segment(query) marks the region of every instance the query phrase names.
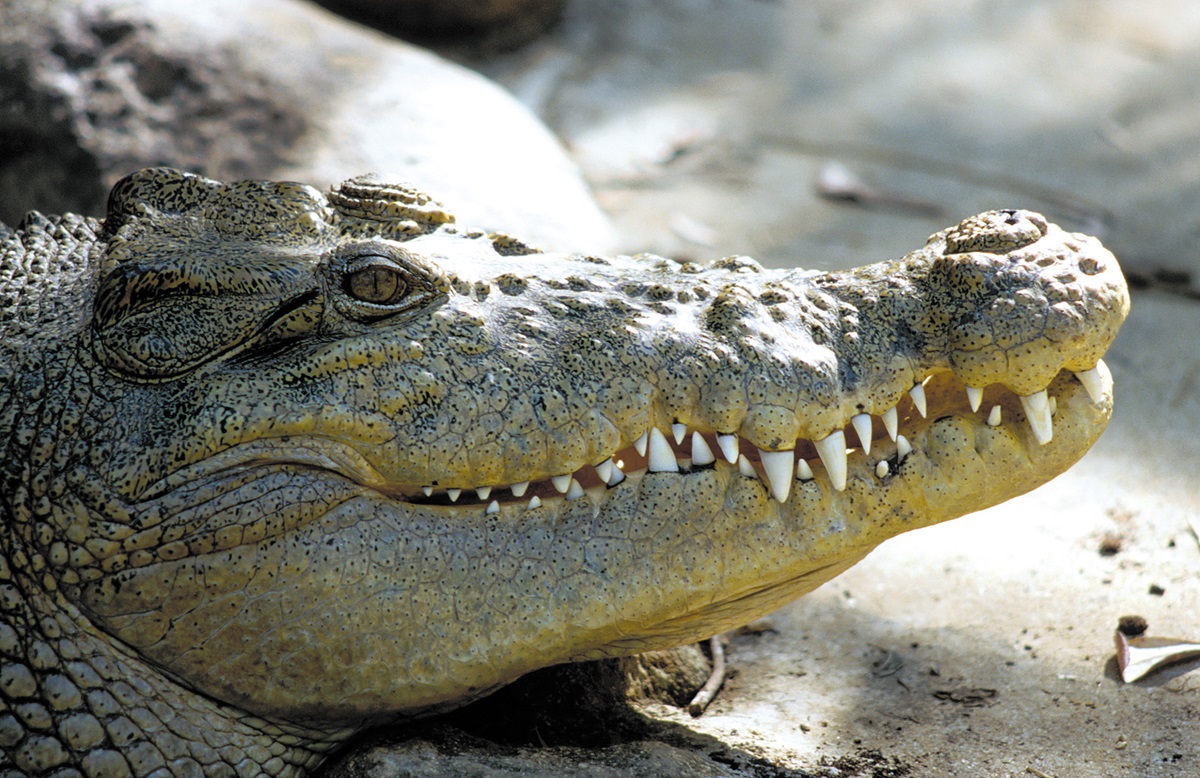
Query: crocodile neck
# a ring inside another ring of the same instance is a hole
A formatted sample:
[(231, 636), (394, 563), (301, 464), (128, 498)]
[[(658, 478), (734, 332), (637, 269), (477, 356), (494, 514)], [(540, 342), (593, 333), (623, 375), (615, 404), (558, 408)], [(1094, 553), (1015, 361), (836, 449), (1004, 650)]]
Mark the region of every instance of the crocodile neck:
[(191, 691), (100, 630), (61, 590), (73, 585), (63, 544), (49, 541), (52, 535), (71, 532), (71, 524), (96, 520), (95, 504), (112, 499), (83, 483), (79, 474), (87, 467), (70, 441), (86, 439), (89, 427), (102, 422), (88, 415), (87, 377), (95, 365), (81, 365), (64, 343), (53, 346), (39, 335), (45, 325), (88, 314), (88, 310), (49, 304), (43, 291), (89, 273), (87, 254), (74, 254), (75, 263), (39, 262), (39, 257), (71, 258), (71, 245), (90, 236), (94, 221), (40, 220), (45, 229), (43, 251), (28, 251), (24, 268), (0, 274), (0, 296), (10, 320), (0, 351), (0, 606), (0, 776), (11, 763), (24, 776), (55, 776), (64, 768), (82, 768), (87, 775), (148, 775), (163, 767), (170, 775), (243, 775), (298, 776), (306, 774), (346, 732), (322, 732), (264, 720)]
[[(52, 589), (46, 590), (36, 571), (46, 566), (46, 559), (14, 547), (8, 532), (0, 534), (0, 748), (24, 776), (52, 775), (65, 766), (80, 766), (87, 775), (147, 775), (162, 767), (173, 775), (240, 775), (251, 773), (283, 777), (304, 775), (332, 744), (314, 740), (314, 733), (267, 722), (194, 693), (176, 684), (97, 630), (83, 614)], [(2, 518), (5, 526), (13, 527), (14, 518), (6, 508)]]

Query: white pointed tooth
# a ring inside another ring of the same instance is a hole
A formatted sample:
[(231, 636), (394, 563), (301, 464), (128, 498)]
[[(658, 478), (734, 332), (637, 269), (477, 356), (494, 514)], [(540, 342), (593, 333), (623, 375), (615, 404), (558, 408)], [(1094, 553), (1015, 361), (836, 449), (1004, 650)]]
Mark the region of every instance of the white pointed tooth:
[(427, 497), (431, 496), (433, 492), (433, 486), (423, 486), (422, 489), (423, 494)]
[(1002, 422), (1002, 410), (1000, 405), (993, 405), (990, 411), (986, 421), (987, 424), (992, 427), (998, 427)]
[(682, 423), (676, 422), (672, 424), (672, 434), (677, 445), (681, 444), (687, 432), (687, 426)]
[(774, 497), (781, 503), (786, 502), (790, 491), (795, 464), (794, 450), (780, 451), (765, 451), (759, 448), (759, 453), (769, 488)]
[(611, 478), (614, 465), (611, 457), (596, 465), (594, 469), (595, 469), (602, 482), (607, 483)]
[(830, 480), (836, 491), (844, 491), (847, 482), (848, 464), (845, 436), (843, 430), (836, 430), (825, 438), (818, 441), (814, 441), (819, 455), (829, 475)]
[(497, 500), (492, 500), (488, 505), (485, 510), (485, 515), (493, 514), (498, 513), (500, 509), (499, 504)]
[(657, 472), (679, 472), (679, 466), (671, 446), (658, 428), (654, 427), (649, 432), (648, 471), (652, 473)]
[(880, 460), (875, 467), (875, 473), (878, 478), (883, 479), (889, 474), (889, 465), (887, 460)]
[(535, 495), (531, 497), (531, 498), (528, 504), (528, 509), (533, 509), (541, 507), (542, 502), (539, 496)]
[(872, 438), (872, 420), (869, 414), (863, 413), (855, 415), (850, 421), (860, 441), (862, 449), (864, 454), (869, 455), (870, 454)]
[(897, 458), (900, 462), (912, 452), (912, 446), (906, 437), (902, 435), (899, 435), (896, 442), (897, 448)]
[(742, 455), (739, 455), (738, 462), (739, 471), (742, 476), (749, 477), (758, 477), (752, 465), (746, 456)]
[(625, 480), (625, 475), (618, 463), (614, 464), (611, 477), (606, 482), (607, 486), (614, 486)]
[(456, 502), (461, 494), (462, 490), (458, 488), (447, 489), (447, 494), (451, 502)]
[(522, 482), (513, 484), (510, 488), (512, 493), (515, 497), (522, 497), (526, 491), (529, 485), (530, 481), (524, 481)]
[(923, 384), (917, 384), (912, 387), (909, 393), (914, 405), (919, 413), (924, 419), (927, 415), (927, 407), (926, 396)]
[(966, 388), (966, 392), (972, 411), (978, 411), (981, 405), (984, 390), (978, 387), (968, 386)]
[(551, 481), (555, 489), (560, 493), (565, 493), (569, 487), (572, 479), (572, 475), (568, 473), (551, 477)]
[(634, 443), (635, 450), (642, 456), (645, 456), (647, 451), (648, 433), (644, 432)]
[(797, 475), (801, 480), (806, 481), (814, 480), (815, 476), (810, 466), (804, 458), (799, 458), (797, 462)]
[(703, 437), (699, 432), (693, 432), (691, 443), (691, 452), (692, 464), (695, 466), (701, 466), (710, 464), (715, 461), (715, 456)]
[(739, 450), (738, 437), (734, 434), (721, 434), (717, 436), (717, 442), (726, 461), (732, 464), (738, 461)]
[(1039, 444), (1044, 445), (1052, 440), (1053, 432), (1050, 409), (1046, 389), (1029, 395), (1019, 397), (1035, 437)]
[(569, 501), (573, 501), (584, 495), (584, 491), (580, 483), (572, 477), (568, 491), (566, 493), (565, 499)]
[(488, 486), (478, 487), (475, 490), (477, 495), (479, 499), (483, 500), (487, 499), (490, 495), (492, 487)]
[(1109, 370), (1101, 359), (1095, 368), (1075, 373), (1076, 377), (1084, 387), (1093, 403), (1098, 403), (1103, 399), (1104, 389), (1104, 376)]
[(893, 406), (882, 415), (882, 420), (889, 437), (893, 442), (896, 441), (898, 432), (898, 413), (897, 408)]

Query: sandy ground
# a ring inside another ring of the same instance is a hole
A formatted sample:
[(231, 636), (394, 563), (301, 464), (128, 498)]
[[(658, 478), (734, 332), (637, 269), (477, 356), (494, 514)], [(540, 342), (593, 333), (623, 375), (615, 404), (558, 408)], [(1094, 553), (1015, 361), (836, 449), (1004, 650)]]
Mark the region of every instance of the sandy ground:
[(472, 64), (509, 87), (562, 136), (620, 230), (626, 249), (700, 258), (743, 252), (774, 266), (844, 267), (900, 254), (961, 217), (989, 207), (1029, 207), (1070, 228), (1100, 235), (1139, 286), (1130, 318), (1107, 360), (1116, 379), (1117, 413), (1102, 442), (1075, 469), (1034, 493), (994, 509), (891, 541), (850, 572), (771, 617), (769, 631), (734, 638), (729, 650), (735, 673), (711, 711), (698, 721), (665, 709), (658, 714), (780, 765), (813, 771), (822, 757), (880, 752), (879, 774), (986, 776), (1200, 776), (1200, 663), (1192, 661), (1126, 686), (1116, 676), (1112, 638), (1118, 616), (1143, 614), (1152, 634), (1200, 639), (1200, 543), (1196, 469), (1200, 447), (1200, 308), (1190, 276), (1200, 268), (1200, 6), (1185, 2), (769, 2), (765, 0), (579, 1), (556, 34), (515, 54)]

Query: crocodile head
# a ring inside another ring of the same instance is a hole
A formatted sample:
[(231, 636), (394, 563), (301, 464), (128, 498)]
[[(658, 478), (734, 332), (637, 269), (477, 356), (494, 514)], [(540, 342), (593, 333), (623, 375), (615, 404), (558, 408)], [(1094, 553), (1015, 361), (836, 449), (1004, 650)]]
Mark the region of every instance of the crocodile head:
[(1102, 433), (1111, 411), (1111, 380), (1102, 359), (1129, 307), (1118, 263), (1095, 239), (1065, 232), (1030, 211), (990, 211), (942, 232), (904, 258), (843, 273), (768, 271), (740, 256), (702, 266), (649, 256), (611, 258), (545, 255), (507, 237), (463, 230), (428, 197), (403, 187), (357, 178), (327, 193), (291, 183), (213, 181), (162, 169), (138, 172), (116, 185), (105, 221), (32, 219), (6, 237), (4, 286), (10, 302), (0, 372), (4, 534), (0, 574), (14, 603), (0, 647), (45, 640), (49, 613), (97, 652), (112, 651), (153, 697), (193, 690), (224, 714), (302, 741), (313, 732), (340, 734), (383, 716), (429, 712), (469, 700), (540, 666), (681, 644), (737, 626), (832, 578), (889, 536), (990, 506), (1040, 485), (1072, 465)]

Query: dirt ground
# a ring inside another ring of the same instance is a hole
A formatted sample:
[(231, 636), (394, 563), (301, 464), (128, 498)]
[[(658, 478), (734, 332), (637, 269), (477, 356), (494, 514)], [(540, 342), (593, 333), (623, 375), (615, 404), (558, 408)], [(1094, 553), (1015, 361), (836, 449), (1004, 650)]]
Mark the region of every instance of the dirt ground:
[(619, 229), (625, 248), (701, 259), (742, 252), (773, 266), (843, 267), (898, 255), (962, 216), (991, 207), (1029, 207), (1070, 228), (1099, 235), (1118, 256), (1136, 288), (1132, 315), (1107, 359), (1116, 380), (1116, 414), (1102, 442), (1074, 470), (1033, 493), (991, 510), (890, 541), (853, 570), (771, 617), (764, 631), (734, 637), (729, 649), (735, 673), (712, 708), (699, 720), (665, 707), (656, 714), (778, 765), (841, 776), (832, 760), (866, 755), (862, 775), (1051, 776), (1200, 776), (1200, 662), (1192, 660), (1127, 686), (1116, 675), (1112, 634), (1120, 615), (1144, 615), (1153, 634), (1200, 640), (1200, 517), (1195, 476), (1200, 444), (1200, 288), (1192, 280), (1200, 268), (1200, 6), (1183, 2), (873, 2), (710, 0), (575, 2), (557, 33), (517, 53), (469, 62), (511, 89), (561, 135)]

